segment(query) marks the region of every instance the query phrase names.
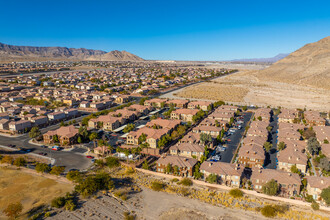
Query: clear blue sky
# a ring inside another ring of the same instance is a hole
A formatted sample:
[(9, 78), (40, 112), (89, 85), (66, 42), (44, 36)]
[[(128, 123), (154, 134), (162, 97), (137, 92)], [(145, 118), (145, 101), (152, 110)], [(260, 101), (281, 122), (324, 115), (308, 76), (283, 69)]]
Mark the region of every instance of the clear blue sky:
[(86, 1), (82, 0), (28, 0), (0, 0), (0, 42), (13, 45), (82, 47), (90, 49), (99, 49), (107, 51), (115, 50), (125, 50), (147, 59), (206, 60), (226, 60), (240, 58), (271, 57), (279, 53), (292, 52), (307, 43), (316, 41), (330, 35), (330, 0), (316, 0), (312, 1), (302, 0), (254, 0), (219, 1), (152, 0), (148, 1), (138, 0), (103, 1), (95, 0)]

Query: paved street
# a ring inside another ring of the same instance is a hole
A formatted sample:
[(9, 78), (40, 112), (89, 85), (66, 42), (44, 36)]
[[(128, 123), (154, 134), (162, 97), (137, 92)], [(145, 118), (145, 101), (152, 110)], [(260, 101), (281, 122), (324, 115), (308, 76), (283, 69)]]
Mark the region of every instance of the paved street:
[(222, 152), (221, 153), (221, 162), (225, 162), (230, 163), (241, 140), (245, 130), (245, 128), (248, 122), (251, 118), (252, 117), (252, 113), (250, 112), (246, 112), (244, 116), (244, 122), (242, 125), (242, 129), (236, 131), (236, 132), (229, 136), (225, 136), (226, 138), (232, 140), (227, 143), (227, 147), (226, 151)]
[(268, 140), (268, 142), (272, 143), (272, 147), (270, 151), (267, 153), (266, 154), (266, 158), (264, 167), (268, 169), (276, 169), (277, 165), (276, 166), (277, 150), (277, 135), (278, 123), (278, 119), (277, 115), (272, 115), (270, 123), (270, 125), (272, 128)]
[(22, 147), (28, 149), (32, 149), (33, 154), (34, 153), (41, 153), (39, 152), (47, 153), (47, 157), (50, 157), (56, 160), (54, 165), (59, 166), (65, 166), (66, 170), (73, 169), (78, 169), (82, 170), (86, 169), (91, 165), (91, 161), (83, 155), (82, 154), (68, 151), (52, 151), (51, 149), (47, 148), (41, 148), (40, 146), (28, 143), (30, 139), (27, 134), (26, 134), (19, 137), (8, 137), (0, 136), (0, 144), (6, 146), (10, 144), (16, 145), (16, 147)]

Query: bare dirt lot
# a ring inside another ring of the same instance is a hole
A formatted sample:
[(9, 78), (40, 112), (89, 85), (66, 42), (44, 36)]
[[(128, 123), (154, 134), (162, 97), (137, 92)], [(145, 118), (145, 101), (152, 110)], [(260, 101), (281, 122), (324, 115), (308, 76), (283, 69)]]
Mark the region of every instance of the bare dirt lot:
[(265, 79), (260, 79), (256, 71), (248, 71), (246, 70), (227, 76), (214, 79), (213, 82), (208, 82), (188, 87), (176, 93), (176, 95), (182, 98), (188, 98), (215, 100), (221, 100), (235, 104), (265, 106), (270, 106), (275, 107), (280, 106), (288, 108), (303, 108), (327, 111), (330, 107), (330, 90), (308, 86), (290, 84), (282, 82), (273, 81)]
[(119, 220), (124, 219), (124, 213), (129, 211), (132, 215), (136, 215), (138, 219), (147, 219), (153, 220), (157, 219), (166, 220), (184, 220), (223, 219), (234, 220), (243, 219), (247, 220), (258, 219), (267, 219), (253, 212), (246, 212), (242, 210), (235, 210), (234, 213), (232, 209), (214, 206), (209, 204), (203, 203), (197, 200), (166, 193), (164, 192), (156, 192), (144, 187), (142, 192), (133, 195), (126, 201), (119, 200), (107, 195), (99, 195), (97, 199), (91, 199), (85, 200), (77, 210), (73, 212), (66, 211), (62, 211), (50, 218), (58, 220), (65, 219), (73, 220), (80, 219), (112, 219)]
[[(58, 183), (57, 181), (43, 177), (28, 174), (21, 171), (9, 168), (0, 167), (0, 211), (7, 207), (8, 204), (17, 202), (21, 202), (23, 206), (23, 213), (24, 213), (35, 207), (45, 204), (49, 204), (52, 199), (59, 196), (63, 195), (67, 192), (72, 191), (73, 187), (71, 184)], [(2, 212), (0, 212), (0, 219), (6, 219)]]

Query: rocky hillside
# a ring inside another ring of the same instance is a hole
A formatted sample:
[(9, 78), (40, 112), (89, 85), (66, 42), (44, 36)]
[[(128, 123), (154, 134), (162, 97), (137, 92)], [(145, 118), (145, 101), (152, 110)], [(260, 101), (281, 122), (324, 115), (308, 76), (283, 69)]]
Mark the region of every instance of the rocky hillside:
[(135, 55), (125, 51), (121, 51), (115, 50), (108, 53), (103, 54), (99, 55), (94, 55), (88, 58), (88, 60), (103, 61), (143, 61), (143, 59)]
[(304, 85), (309, 85), (314, 87), (321, 88), (330, 89), (330, 37), (327, 37), (317, 42), (308, 44), (299, 49), (283, 59), (275, 63), (269, 67), (263, 70), (260, 70), (257, 75), (260, 80), (272, 80), (289, 83)]
[(21, 46), (16, 46), (0, 43), (0, 61), (13, 60), (68, 60), (66, 59), (75, 60), (98, 60), (109, 61), (113, 60), (120, 61), (142, 61), (143, 59), (135, 55), (129, 53), (125, 51), (112, 51), (108, 53), (104, 51), (98, 50), (94, 50), (82, 48), (76, 49), (77, 48), (57, 47), (43, 47)]

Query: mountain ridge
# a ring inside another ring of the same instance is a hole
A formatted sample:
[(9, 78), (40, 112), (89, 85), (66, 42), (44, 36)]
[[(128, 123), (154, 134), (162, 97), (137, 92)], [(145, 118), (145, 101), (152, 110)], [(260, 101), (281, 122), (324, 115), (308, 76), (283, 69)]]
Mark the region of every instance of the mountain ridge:
[(273, 57), (265, 58), (256, 58), (236, 59), (230, 61), (232, 62), (252, 62), (269, 63), (274, 63), (284, 58), (290, 54), (288, 53), (279, 53), (279, 54)]
[(97, 50), (82, 48), (55, 47), (45, 47), (23, 46), (18, 46), (5, 44), (0, 42), (0, 60), (4, 60), (25, 59), (29, 60), (40, 59), (49, 59), (62, 60), (60, 59), (68, 60), (96, 60), (100, 59), (100, 61), (143, 61), (143, 59), (135, 55), (125, 51), (120, 51), (116, 50), (115, 52), (112, 51), (108, 52), (101, 50)]

